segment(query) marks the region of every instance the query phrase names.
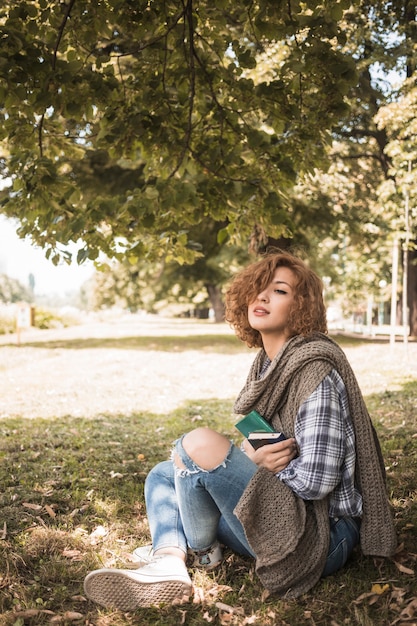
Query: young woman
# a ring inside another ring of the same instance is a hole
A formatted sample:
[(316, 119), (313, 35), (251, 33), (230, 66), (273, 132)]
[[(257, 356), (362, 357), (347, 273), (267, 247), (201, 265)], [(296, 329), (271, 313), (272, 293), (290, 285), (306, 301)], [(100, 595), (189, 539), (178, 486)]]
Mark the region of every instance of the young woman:
[(251, 347), (260, 348), (234, 407), (236, 413), (244, 415), (255, 409), (278, 431), (284, 433), (286, 440), (254, 449), (247, 439), (238, 448), (224, 436), (208, 428), (196, 428), (175, 442), (171, 460), (160, 463), (149, 473), (145, 485), (145, 496), (153, 549), (135, 550), (140, 566), (137, 570), (102, 569), (89, 573), (84, 584), (86, 596), (100, 604), (127, 610), (165, 603), (181, 602), (192, 594), (192, 584), (186, 564), (191, 557), (191, 567), (213, 568), (222, 560), (222, 545), (255, 559), (257, 576), (269, 591), (287, 597), (296, 597), (310, 589), (321, 577), (328, 576), (344, 566), (354, 547), (359, 543), (364, 554), (390, 556), (395, 551), (396, 538), (386, 491), (384, 466), (378, 441), (355, 377), (341, 349), (328, 337), (321, 281), (302, 260), (287, 253), (274, 253), (249, 266), (234, 279), (226, 295), (226, 320), (233, 326), (238, 337)]

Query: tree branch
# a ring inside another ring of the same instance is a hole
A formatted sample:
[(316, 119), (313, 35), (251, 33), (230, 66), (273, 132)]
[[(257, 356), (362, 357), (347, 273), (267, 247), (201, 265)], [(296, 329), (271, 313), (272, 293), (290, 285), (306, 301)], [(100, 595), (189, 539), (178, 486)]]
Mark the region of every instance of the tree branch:
[(71, 11), (74, 5), (76, 0), (70, 0), (66, 6), (66, 7), (62, 21), (58, 30), (58, 37), (54, 49), (52, 67), (54, 71), (56, 68), (56, 64), (58, 51), (63, 35), (66, 24), (70, 16)]
[[(75, 0), (70, 0), (66, 6), (63, 19), (58, 30), (58, 36), (54, 48), (52, 60), (52, 69), (55, 73), (56, 68), (57, 58), (59, 46), (61, 42), (66, 24), (70, 16), (71, 11), (75, 3)], [(43, 142), (42, 138), (43, 130), (45, 119), (45, 112), (41, 116), (38, 126), (38, 142), (40, 157), (43, 157)]]
[(187, 127), (183, 146), (176, 166), (169, 176), (170, 179), (175, 175), (184, 159), (186, 153), (190, 148), (190, 142), (192, 134), (192, 118), (194, 106), (195, 90), (195, 59), (194, 38), (193, 15), (193, 7), (192, 0), (187, 0), (184, 12), (187, 25), (188, 40), (188, 55), (189, 77), (190, 83), (189, 87), (188, 104)]

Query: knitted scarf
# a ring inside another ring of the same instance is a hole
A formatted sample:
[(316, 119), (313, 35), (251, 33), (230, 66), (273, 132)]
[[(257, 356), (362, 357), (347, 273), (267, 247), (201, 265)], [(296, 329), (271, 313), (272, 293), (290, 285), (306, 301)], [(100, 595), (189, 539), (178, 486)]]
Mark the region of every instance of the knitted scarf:
[[(306, 338), (298, 336), (289, 340), (274, 359), (263, 378), (259, 379), (259, 373), (266, 356), (263, 350), (259, 352), (251, 368), (245, 385), (234, 404), (235, 413), (244, 414), (255, 409), (288, 437), (294, 436), (295, 417), (299, 408), (333, 368), (338, 372), (345, 384), (356, 441), (355, 481), (363, 499), (363, 515), (361, 527), (361, 547), (364, 554), (390, 556), (396, 549), (396, 537), (386, 490), (384, 465), (378, 440), (354, 374), (343, 352), (337, 344), (324, 334), (317, 333)], [(328, 499), (316, 501), (304, 501), (270, 472), (263, 468), (259, 468), (245, 490), (235, 510), (244, 528), (248, 541), (256, 555), (256, 571), (265, 587), (271, 592), (290, 597), (296, 597), (309, 590), (321, 577), (328, 551), (329, 537)]]

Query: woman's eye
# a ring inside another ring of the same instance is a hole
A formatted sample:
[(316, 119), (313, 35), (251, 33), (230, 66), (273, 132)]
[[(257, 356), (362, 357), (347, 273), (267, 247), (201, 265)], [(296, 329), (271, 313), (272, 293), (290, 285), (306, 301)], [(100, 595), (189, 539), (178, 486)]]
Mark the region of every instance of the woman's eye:
[(285, 295), (287, 292), (284, 290), (280, 289), (276, 289), (275, 291), (276, 293)]

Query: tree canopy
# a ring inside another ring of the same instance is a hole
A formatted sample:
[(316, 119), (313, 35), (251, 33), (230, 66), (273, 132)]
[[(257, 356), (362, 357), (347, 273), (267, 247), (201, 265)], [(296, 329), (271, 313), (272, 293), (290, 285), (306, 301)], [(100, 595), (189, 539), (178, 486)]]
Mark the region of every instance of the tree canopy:
[[(18, 0), (0, 8), (0, 54), (1, 174), (11, 184), (2, 192), (1, 211), (20, 220), (20, 235), (30, 235), (54, 262), (69, 254), (64, 247), (70, 241), (81, 241), (77, 260), (96, 259), (101, 251), (110, 257), (175, 257), (180, 263), (190, 261), (200, 245), (189, 235), (204, 217), (219, 223), (218, 242), (247, 240), (257, 224), (271, 236), (278, 237), (291, 229), (288, 194), (299, 174), (310, 172), (324, 160), (332, 126), (347, 113), (346, 92), (356, 79), (354, 58), (345, 50), (346, 36), (339, 23), (351, 3), (347, 0), (310, 1), (244, 0), (237, 5), (223, 0), (214, 3), (195, 0), (155, 2), (148, 0), (68, 0), (58, 3), (45, 0)], [(264, 62), (273, 49), (273, 64)]]
[[(12, 1), (0, 9), (0, 172), (7, 185), (0, 196), (0, 211), (20, 220), (20, 235), (29, 235), (54, 263), (71, 256), (65, 246), (72, 241), (78, 242), (78, 262), (104, 255), (128, 262), (134, 278), (155, 263), (172, 279), (174, 295), (201, 284), (217, 297), (221, 271), (213, 271), (225, 243), (261, 250), (271, 240), (291, 240), (310, 249), (322, 274), (343, 284), (352, 303), (377, 290), (377, 277), (389, 279), (391, 239), (404, 239), (404, 197), (410, 202), (410, 235), (402, 250), (409, 259), (409, 304), (413, 334), (417, 334), (417, 266), (411, 224), (415, 216), (416, 108), (417, 9), (413, 0), (354, 0), (300, 1), (244, 0), (237, 6), (224, 0), (214, 3), (192, 0), (156, 2), (149, 0), (66, 0), (60, 4), (45, 0)], [(205, 258), (193, 267), (185, 267), (201, 255)], [(402, 79), (397, 86), (389, 77), (393, 75)]]

